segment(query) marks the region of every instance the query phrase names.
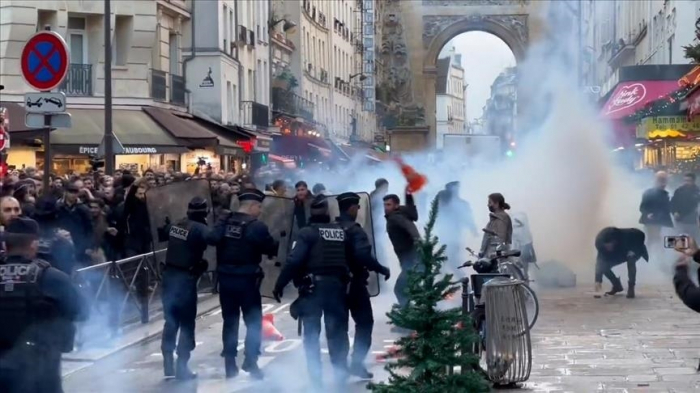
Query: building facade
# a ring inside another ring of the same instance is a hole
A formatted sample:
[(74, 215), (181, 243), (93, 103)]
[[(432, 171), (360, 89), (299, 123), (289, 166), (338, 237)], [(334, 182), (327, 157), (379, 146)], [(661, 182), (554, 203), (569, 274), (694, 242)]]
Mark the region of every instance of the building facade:
[[(269, 3), (250, 0), (237, 1), (231, 0), (217, 0), (219, 1), (191, 2), (195, 8), (192, 27), (187, 35), (186, 55), (188, 60), (187, 71), (188, 89), (191, 93), (190, 108), (193, 114), (206, 117), (225, 125), (240, 125), (255, 129), (267, 130), (269, 123), (270, 91), (270, 45), (268, 23)], [(213, 19), (219, 23), (212, 23)]]
[(517, 122), (518, 118), (517, 97), (517, 85), (518, 83), (516, 66), (504, 69), (494, 81), (491, 87), (491, 94), (485, 105), (481, 122), (487, 134), (499, 136), (501, 140), (504, 153), (516, 146), (518, 135), (518, 129)]
[(466, 133), (465, 91), (466, 85), (464, 78), (465, 74), (461, 64), (461, 54), (457, 54), (453, 46), (447, 51), (446, 57), (438, 58), (436, 96), (436, 114), (437, 134), (436, 146), (439, 150), (443, 148), (443, 140), (445, 134), (453, 134)]
[(305, 114), (313, 113), (313, 120), (305, 119), (311, 127), (306, 127), (307, 131), (341, 142), (349, 141), (353, 138), (366, 141), (372, 141), (376, 127), (376, 117), (373, 112), (363, 110), (362, 84), (369, 76), (363, 73), (362, 57), (364, 50), (361, 39), (363, 7), (363, 1), (342, 1), (332, 2), (317, 0), (301, 0), (276, 3), (272, 14), (293, 21), (298, 25), (294, 32), (286, 32), (285, 37), (294, 49), (290, 54), (288, 69), (295, 82), (293, 100), (306, 109)]
[[(0, 84), (5, 85), (1, 99), (10, 116), (9, 130), (14, 140), (7, 159), (10, 166), (42, 166), (45, 160), (43, 145), (35, 139), (19, 137), (29, 131), (24, 124), (23, 94), (33, 90), (26, 84), (20, 72), (20, 56), (25, 43), (34, 33), (47, 27), (63, 36), (69, 50), (70, 62), (67, 77), (57, 90), (66, 93), (68, 110), (72, 116), (73, 128), (52, 133), (51, 144), (55, 146), (51, 159), (54, 172), (61, 173), (72, 167), (78, 171), (88, 166), (88, 155), (96, 152), (101, 140), (104, 118), (104, 8), (103, 2), (3, 1), (0, 6), (3, 22), (0, 27)], [(180, 155), (184, 150), (172, 136), (166, 135), (141, 109), (148, 106), (177, 111), (186, 111), (186, 97), (183, 77), (182, 34), (190, 22), (191, 14), (185, 1), (155, 1), (126, 1), (112, 2), (112, 88), (115, 134), (121, 134), (122, 128), (130, 130), (140, 125), (150, 136), (136, 142), (122, 136), (122, 143), (126, 148), (122, 155), (116, 155), (116, 167), (143, 168), (165, 166), (180, 169)]]
[(583, 9), (584, 19), (592, 22), (591, 26), (584, 30), (585, 48), (589, 60), (584, 71), (587, 86), (596, 86), (599, 96), (603, 97), (610, 93), (619, 82), (619, 71), (621, 67), (641, 65), (656, 65), (687, 64), (682, 47), (691, 43), (695, 37), (695, 22), (700, 15), (700, 3), (692, 0), (679, 0), (657, 1), (648, 0), (630, 1), (615, 0), (600, 2), (585, 2)]

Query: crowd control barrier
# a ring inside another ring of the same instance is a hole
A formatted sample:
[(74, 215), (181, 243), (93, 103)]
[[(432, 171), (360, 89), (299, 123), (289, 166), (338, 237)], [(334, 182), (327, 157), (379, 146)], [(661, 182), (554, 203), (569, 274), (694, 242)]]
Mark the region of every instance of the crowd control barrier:
[[(88, 321), (80, 324), (77, 342), (79, 348), (84, 342), (114, 337), (123, 326), (139, 322), (143, 324), (148, 323), (154, 315), (162, 311), (161, 291), (162, 268), (167, 248), (114, 261), (106, 262), (78, 269), (73, 273), (73, 280), (79, 288), (90, 307), (90, 315)], [(213, 272), (207, 272), (199, 279), (198, 292), (211, 292), (214, 284)]]

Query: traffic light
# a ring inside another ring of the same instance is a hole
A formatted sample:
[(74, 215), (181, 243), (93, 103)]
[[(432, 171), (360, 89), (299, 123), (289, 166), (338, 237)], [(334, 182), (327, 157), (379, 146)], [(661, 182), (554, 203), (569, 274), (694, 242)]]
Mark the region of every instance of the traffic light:
[(263, 153), (262, 155), (261, 153), (261, 162), (263, 165), (267, 165), (268, 161), (268, 155), (267, 153)]
[(513, 157), (514, 155), (514, 151), (510, 149), (505, 152), (507, 153), (505, 153), (507, 157)]

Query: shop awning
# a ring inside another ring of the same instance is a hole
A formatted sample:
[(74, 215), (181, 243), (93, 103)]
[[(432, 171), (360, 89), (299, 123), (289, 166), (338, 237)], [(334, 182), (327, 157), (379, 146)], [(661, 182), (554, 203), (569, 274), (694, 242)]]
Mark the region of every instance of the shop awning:
[(217, 154), (234, 156), (243, 154), (243, 149), (237, 142), (242, 138), (229, 132), (228, 127), (181, 112), (172, 111), (165, 109), (153, 107), (148, 107), (143, 109), (147, 113), (157, 122), (174, 136), (185, 143), (189, 147), (194, 149), (207, 148), (214, 148)]
[(621, 119), (633, 114), (647, 104), (665, 96), (678, 89), (678, 83), (675, 81), (632, 81), (619, 83), (603, 108), (601, 114), (609, 119)]
[[(113, 110), (113, 132), (125, 148), (124, 154), (179, 154), (187, 151), (178, 140), (172, 137), (139, 108), (138, 110)], [(104, 111), (97, 109), (68, 109), (72, 119), (72, 127), (68, 129), (56, 129), (51, 134), (51, 143), (54, 153), (83, 155), (96, 154), (104, 134)], [(42, 130), (27, 128), (24, 123), (25, 113), (24, 108), (16, 103), (1, 103), (0, 105), (8, 109), (10, 120), (9, 131), (12, 137), (19, 139), (28, 139), (41, 137)]]

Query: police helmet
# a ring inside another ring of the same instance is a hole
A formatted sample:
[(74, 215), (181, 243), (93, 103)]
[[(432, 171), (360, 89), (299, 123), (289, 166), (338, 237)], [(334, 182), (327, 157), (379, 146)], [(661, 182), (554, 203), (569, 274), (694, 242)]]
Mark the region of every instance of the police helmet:
[(195, 213), (208, 213), (208, 207), (207, 200), (201, 197), (196, 197), (192, 198), (188, 204), (188, 214)]

